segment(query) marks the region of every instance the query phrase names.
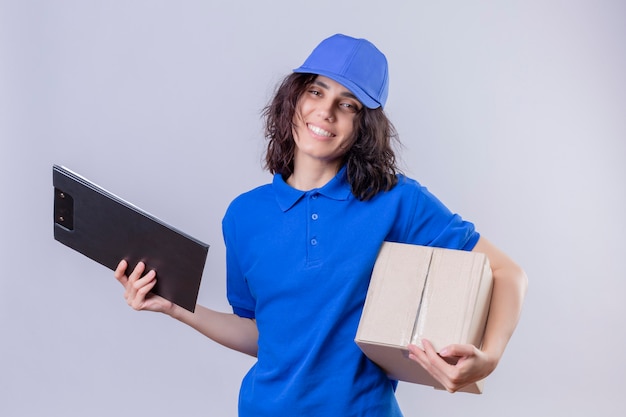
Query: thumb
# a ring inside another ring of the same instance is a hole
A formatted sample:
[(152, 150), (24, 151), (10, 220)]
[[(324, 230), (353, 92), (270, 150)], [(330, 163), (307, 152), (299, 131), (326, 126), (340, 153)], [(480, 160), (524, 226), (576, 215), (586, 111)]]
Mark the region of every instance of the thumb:
[(453, 344), (447, 346), (440, 350), (439, 355), (443, 358), (451, 359), (455, 358), (459, 358), (471, 356), (473, 353), (473, 348), (469, 345)]

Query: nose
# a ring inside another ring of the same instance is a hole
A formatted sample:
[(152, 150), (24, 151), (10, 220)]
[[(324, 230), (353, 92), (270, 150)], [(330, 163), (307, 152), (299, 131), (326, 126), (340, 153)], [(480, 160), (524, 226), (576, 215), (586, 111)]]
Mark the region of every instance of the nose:
[(332, 123), (335, 119), (333, 109), (333, 104), (331, 103), (320, 103), (319, 111), (319, 115), (322, 119), (327, 120)]

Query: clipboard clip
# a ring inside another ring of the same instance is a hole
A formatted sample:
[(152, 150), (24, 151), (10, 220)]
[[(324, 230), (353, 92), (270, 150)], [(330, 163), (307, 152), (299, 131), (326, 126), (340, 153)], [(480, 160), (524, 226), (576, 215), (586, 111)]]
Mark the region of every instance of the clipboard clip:
[(72, 196), (57, 188), (55, 188), (54, 207), (54, 222), (64, 228), (71, 231), (74, 230), (74, 200)]

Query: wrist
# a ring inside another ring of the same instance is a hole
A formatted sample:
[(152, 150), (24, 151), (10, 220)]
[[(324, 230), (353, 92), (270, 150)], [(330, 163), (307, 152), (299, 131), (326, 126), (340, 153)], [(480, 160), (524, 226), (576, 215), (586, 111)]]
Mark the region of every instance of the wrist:
[(486, 361), (490, 370), (489, 373), (491, 373), (498, 366), (500, 359), (502, 355), (502, 351), (498, 349), (490, 349), (487, 347), (483, 347), (482, 351), (485, 356)]
[(182, 320), (184, 313), (188, 311), (186, 310), (176, 304), (172, 303), (171, 302), (171, 306), (163, 311), (164, 314), (168, 315), (173, 318), (178, 320)]

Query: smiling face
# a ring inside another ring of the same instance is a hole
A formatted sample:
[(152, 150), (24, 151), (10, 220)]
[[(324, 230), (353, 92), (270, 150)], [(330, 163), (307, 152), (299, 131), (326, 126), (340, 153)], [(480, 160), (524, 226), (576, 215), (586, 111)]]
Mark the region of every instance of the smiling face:
[(294, 158), (294, 165), (298, 165), (312, 162), (331, 167), (336, 171), (341, 163), (341, 159), (350, 148), (354, 140), (354, 120), (362, 105), (356, 97), (345, 87), (329, 78), (319, 75), (308, 87), (299, 99), (296, 108), (293, 131), (296, 148)]

